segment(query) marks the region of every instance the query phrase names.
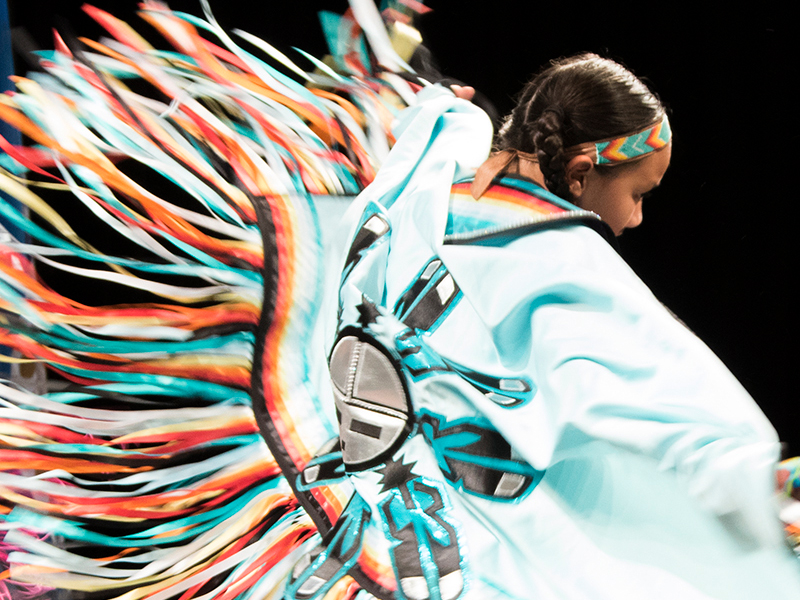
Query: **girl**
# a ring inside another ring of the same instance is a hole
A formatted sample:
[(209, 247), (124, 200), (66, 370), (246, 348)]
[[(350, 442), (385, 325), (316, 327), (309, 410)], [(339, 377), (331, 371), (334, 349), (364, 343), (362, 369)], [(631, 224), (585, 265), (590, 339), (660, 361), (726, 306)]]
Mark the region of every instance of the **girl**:
[[(658, 186), (670, 163), (671, 133), (662, 103), (631, 73), (617, 63), (589, 54), (554, 62), (528, 84), (497, 138), (496, 151), (487, 159), (492, 127), (480, 110), (443, 89), (427, 88), (396, 126), (397, 143), (374, 183), (364, 191), (351, 215), (352, 243), (342, 271), (336, 338), (329, 360), (339, 425), (341, 456), (357, 494), (340, 520), (352, 537), (332, 536), (324, 553), (296, 570), (292, 589), (297, 598), (321, 592), (346, 569), (357, 546), (366, 554), (388, 555), (402, 593), (407, 598), (666, 599), (800, 598), (800, 583), (795, 562), (784, 543), (772, 496), (773, 468), (779, 456), (778, 438), (758, 407), (709, 349), (664, 308), (614, 251), (614, 238), (642, 221), (642, 199)], [(468, 97), (471, 90), (455, 88), (456, 95)]]

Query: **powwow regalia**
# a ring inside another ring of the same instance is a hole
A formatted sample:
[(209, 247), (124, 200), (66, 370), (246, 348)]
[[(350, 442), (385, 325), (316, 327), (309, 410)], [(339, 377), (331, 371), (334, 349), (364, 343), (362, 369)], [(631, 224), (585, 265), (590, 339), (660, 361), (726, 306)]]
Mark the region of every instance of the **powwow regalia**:
[[(206, 19), (172, 12), (160, 3), (144, 2), (141, 14), (173, 46), (169, 51), (154, 48), (125, 23), (98, 9), (85, 8), (114, 38), (101, 43), (57, 39), (57, 49), (41, 57), (45, 72), (16, 80), (18, 92), (1, 99), (0, 116), (33, 141), (25, 148), (4, 142), (0, 189), (26, 207), (30, 218), (2, 199), (2, 217), (28, 234), (29, 241), (3, 244), (0, 287), (0, 344), (17, 351), (15, 363), (43, 362), (68, 385), (38, 396), (7, 381), (0, 386), (2, 462), (2, 594), (16, 598), (60, 590), (75, 598), (278, 598), (288, 571), (332, 526), (352, 492), (345, 481), (293, 494), (297, 472), (336, 434), (329, 383), (316, 381), (325, 362), (324, 350), (315, 353), (310, 342), (319, 309), (324, 273), (319, 211), (330, 211), (331, 197), (351, 198), (370, 182), (393, 142), (390, 123), (419, 87), (394, 73), (404, 69), (374, 4), (356, 1), (347, 16), (321, 15), (334, 63), (303, 56), (314, 72), (305, 72), (267, 43), (244, 32), (235, 32), (249, 49), (239, 47), (206, 10)], [(67, 283), (82, 288), (97, 285), (128, 304), (100, 305), (76, 301), (36, 277), (34, 263), (72, 275)], [(380, 591), (393, 585), (392, 569), (364, 552), (348, 570)], [(384, 11), (391, 30), (403, 29), (413, 11), (399, 3)], [(352, 597), (360, 587), (348, 576), (327, 591), (330, 598)], [(68, 193), (74, 204), (65, 204), (52, 190)], [(368, 31), (368, 46), (353, 14)]]
[[(597, 506), (617, 518), (600, 473), (608, 478), (636, 476), (647, 463), (596, 446), (597, 465), (578, 455), (547, 463), (547, 415), (538, 412), (536, 381), (510, 367), (519, 349), (524, 314), (493, 305), (492, 282), (509, 303), (545, 283), (522, 275), (516, 256), (536, 255), (547, 268), (579, 241), (606, 257), (612, 255), (597, 219), (522, 179), (490, 181), (479, 203), (470, 194), (470, 177), (488, 154), (492, 129), (478, 109), (434, 88), (418, 105), (414, 95), (424, 82), (410, 83), (374, 6), (358, 0), (346, 16), (322, 15), (335, 65), (309, 58), (316, 72), (305, 72), (262, 40), (236, 31), (255, 51), (240, 49), (207, 11), (205, 21), (146, 2), (141, 13), (173, 45), (173, 51), (156, 50), (125, 24), (100, 11), (88, 9), (115, 39), (105, 42), (58, 40), (57, 50), (43, 57), (46, 74), (17, 80), (18, 92), (0, 102), (0, 115), (34, 142), (25, 148), (3, 143), (2, 191), (28, 207), (30, 219), (2, 200), (2, 215), (29, 235), (30, 241), (4, 244), (0, 266), (0, 343), (17, 351), (19, 363), (44, 362), (67, 383), (60, 390), (37, 395), (8, 382), (0, 386), (0, 415), (3, 591), (13, 597), (161, 599), (218, 598), (529, 598), (593, 597), (592, 582), (620, 571), (672, 586), (671, 567), (688, 568), (683, 546), (658, 538), (647, 558), (614, 555), (613, 545), (647, 521), (630, 493), (631, 521), (621, 520), (600, 554), (591, 543), (607, 524), (597, 522)], [(659, 477), (647, 482), (664, 526), (710, 545), (724, 536), (695, 513), (669, 512), (680, 496)], [(395, 141), (390, 129), (399, 108), (412, 103), (397, 130), (399, 152), (349, 214), (349, 232), (324, 232), (319, 226), (335, 197), (350, 199), (372, 181)], [(79, 302), (36, 278), (32, 262), (65, 272), (79, 285), (110, 284), (125, 304)], [(759, 562), (732, 545), (717, 571), (695, 574), (704, 582)], [(344, 238), (343, 271), (326, 268), (325, 235)], [(412, 2), (406, 0), (383, 11), (395, 35), (404, 29)], [(661, 147), (669, 134), (659, 127), (620, 142)], [(798, 464), (787, 463), (780, 478), (790, 496), (798, 480)], [(55, 210), (50, 190), (68, 192), (75, 205)], [(742, 412), (766, 438), (770, 430), (746, 403)], [(105, 232), (97, 241), (80, 231), (84, 218)], [(663, 320), (662, 308), (648, 299), (641, 316)], [(766, 584), (776, 591), (792, 584), (789, 576)], [(581, 568), (564, 568), (563, 554), (574, 556)], [(728, 594), (737, 592), (734, 579), (719, 582)], [(270, 65), (277, 62), (294, 74), (292, 79)], [(788, 574), (785, 559), (771, 573)]]

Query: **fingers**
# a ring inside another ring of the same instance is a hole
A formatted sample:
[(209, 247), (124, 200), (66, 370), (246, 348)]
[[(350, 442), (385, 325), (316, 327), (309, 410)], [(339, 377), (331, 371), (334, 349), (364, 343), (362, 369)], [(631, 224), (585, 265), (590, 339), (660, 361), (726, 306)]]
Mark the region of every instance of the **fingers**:
[(450, 85), (450, 87), (454, 94), (458, 97), (466, 100), (471, 101), (475, 94), (475, 89), (471, 86)]

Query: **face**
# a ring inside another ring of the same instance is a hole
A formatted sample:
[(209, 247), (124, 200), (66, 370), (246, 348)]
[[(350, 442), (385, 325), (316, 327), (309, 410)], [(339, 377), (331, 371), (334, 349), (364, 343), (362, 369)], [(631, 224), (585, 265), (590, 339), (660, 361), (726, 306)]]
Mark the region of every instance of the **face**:
[(602, 174), (595, 168), (590, 168), (577, 179), (573, 179), (570, 184), (570, 190), (575, 198), (576, 204), (581, 208), (595, 212), (609, 225), (617, 236), (621, 235), (625, 229), (636, 227), (641, 224), (643, 217), (642, 208), (643, 198), (659, 185), (670, 163), (671, 155), (671, 144), (629, 166), (620, 168), (620, 171), (615, 173), (613, 168)]

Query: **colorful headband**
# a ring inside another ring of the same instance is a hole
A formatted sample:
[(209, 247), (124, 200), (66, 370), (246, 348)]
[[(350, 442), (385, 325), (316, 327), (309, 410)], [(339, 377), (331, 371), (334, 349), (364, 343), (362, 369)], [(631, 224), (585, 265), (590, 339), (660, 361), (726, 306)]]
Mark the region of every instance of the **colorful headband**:
[(671, 129), (668, 119), (665, 114), (661, 121), (641, 131), (626, 136), (581, 144), (565, 149), (565, 155), (570, 158), (583, 154), (592, 158), (594, 163), (600, 165), (614, 164), (636, 160), (650, 153), (665, 147), (671, 140)]

